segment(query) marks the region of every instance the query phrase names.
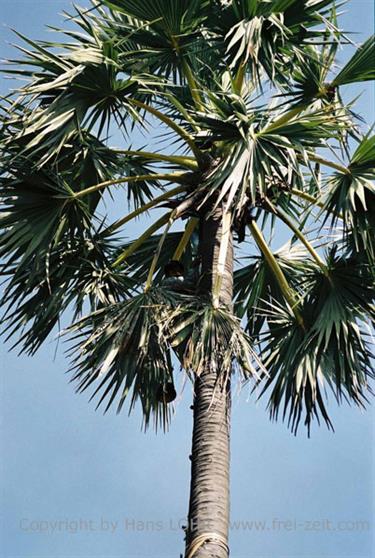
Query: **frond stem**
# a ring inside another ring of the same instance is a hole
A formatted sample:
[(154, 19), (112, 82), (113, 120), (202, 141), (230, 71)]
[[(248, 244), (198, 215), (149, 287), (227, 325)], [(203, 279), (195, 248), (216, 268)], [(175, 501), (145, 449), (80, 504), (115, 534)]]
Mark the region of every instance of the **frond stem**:
[(118, 257), (112, 265), (112, 267), (116, 267), (126, 260), (155, 232), (157, 231), (168, 222), (173, 212), (169, 212), (161, 217), (152, 225), (136, 240)]
[(308, 156), (311, 161), (315, 162), (336, 170), (344, 174), (350, 174), (350, 169), (333, 161), (327, 160), (326, 159), (311, 153), (308, 153)]
[(277, 129), (287, 123), (300, 113), (305, 107), (304, 106), (300, 106), (300, 107), (295, 108), (288, 111), (282, 116), (277, 119), (264, 129), (259, 133), (261, 134), (267, 134)]
[(185, 230), (175, 251), (173, 255), (173, 260), (180, 260), (192, 235), (199, 221), (199, 218), (192, 217), (188, 222), (186, 226)]
[(116, 230), (120, 228), (128, 222), (139, 216), (144, 213), (153, 208), (163, 201), (167, 200), (176, 195), (182, 193), (186, 191), (186, 185), (182, 185), (170, 190), (148, 202), (112, 224), (104, 232), (104, 234), (109, 234)]
[(158, 260), (167, 234), (174, 221), (177, 211), (175, 210), (171, 212), (163, 234), (160, 239), (157, 249), (154, 254), (148, 274), (145, 285), (144, 290), (146, 293), (152, 285), (153, 278)]
[(239, 96), (241, 93), (242, 89), (246, 72), (246, 63), (241, 63), (241, 64), (236, 75), (234, 79), (234, 87), (235, 91)]
[(166, 154), (149, 152), (145, 151), (127, 150), (116, 149), (115, 152), (121, 154), (132, 156), (137, 156), (154, 161), (167, 162), (180, 165), (190, 169), (194, 171), (198, 170), (198, 165), (195, 158), (191, 157), (184, 156), (168, 155)]
[(198, 86), (191, 69), (185, 58), (181, 56), (182, 68), (185, 76), (193, 99), (197, 110), (202, 111), (204, 110), (201, 97), (198, 91)]
[(303, 318), (298, 309), (298, 301), (293, 290), (290, 286), (277, 260), (269, 247), (255, 221), (250, 221), (249, 227), (256, 243), (263, 254), (278, 283), (285, 298), (290, 306), (299, 325), (304, 328)]
[[(319, 201), (316, 197), (312, 196), (309, 194), (298, 189), (291, 189), (291, 193), (313, 204), (322, 209), (324, 209), (325, 205), (323, 201)], [(341, 219), (343, 219), (343, 217), (341, 213), (331, 212), (336, 216)]]
[(158, 110), (138, 100), (133, 99), (128, 101), (135, 106), (139, 107), (148, 112), (154, 116), (176, 132), (189, 146), (197, 159), (199, 160), (202, 156), (201, 151), (197, 147), (192, 136), (170, 118)]
[(188, 112), (178, 100), (174, 96), (170, 94), (166, 94), (166, 96), (169, 100), (180, 112), (185, 118), (191, 124), (195, 131), (199, 131), (199, 127), (194, 121), (194, 120)]
[(322, 208), (324, 207), (324, 203), (317, 198), (305, 192), (298, 189), (293, 188), (292, 190), (291, 188), (291, 193), (305, 200), (318, 207)]
[(188, 184), (185, 178), (190, 174), (183, 172), (177, 172), (175, 173), (168, 173), (144, 175), (130, 176), (106, 181), (92, 186), (80, 191), (73, 193), (73, 198), (78, 199), (95, 192), (104, 189), (109, 186), (114, 185), (125, 183), (145, 181), (146, 180), (159, 180), (184, 184)]
[(171, 37), (171, 41), (181, 62), (182, 70), (185, 77), (196, 108), (200, 111), (203, 110), (202, 100), (200, 95), (198, 91), (198, 86), (196, 80), (193, 75), (192, 71), (186, 59), (181, 52), (180, 46), (178, 40), (176, 36), (172, 35)]
[(302, 232), (298, 228), (291, 220), (285, 212), (280, 208), (276, 207), (268, 200), (266, 200), (266, 204), (269, 208), (271, 212), (281, 219), (293, 232), (296, 236), (306, 248), (323, 272), (328, 277), (328, 269), (325, 263)]

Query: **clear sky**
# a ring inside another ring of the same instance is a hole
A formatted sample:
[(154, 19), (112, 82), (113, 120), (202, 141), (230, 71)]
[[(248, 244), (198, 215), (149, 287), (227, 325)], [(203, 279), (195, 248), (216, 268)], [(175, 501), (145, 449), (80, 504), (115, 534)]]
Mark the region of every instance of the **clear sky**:
[[(190, 473), (191, 417), (191, 385), (185, 385), (183, 396), (176, 406), (176, 414), (168, 434), (141, 431), (139, 413), (129, 417), (111, 412), (104, 416), (88, 403), (86, 395), (77, 395), (65, 372), (68, 368), (62, 346), (54, 359), (55, 344), (52, 339), (34, 358), (25, 358), (6, 352), (10, 345), (1, 348), (1, 519), (0, 558), (91, 558), (98, 557), (177, 558), (183, 550), (181, 520), (186, 516)], [(374, 414), (345, 406), (338, 410), (332, 401), (331, 408), (336, 434), (314, 427), (310, 441), (303, 430), (296, 439), (283, 424), (270, 423), (263, 403), (258, 404), (245, 388), (233, 401), (232, 468), (232, 504), (231, 557), (236, 558), (371, 558), (375, 555), (373, 534), (374, 522)], [(15, 53), (7, 42), (20, 42), (10, 33), (9, 26), (33, 38), (49, 36), (43, 24), (58, 24), (62, 20), (57, 14), (70, 7), (70, 0), (1, 0), (0, 57), (13, 57)], [(353, 39), (360, 42), (373, 32), (373, 0), (349, 0), (342, 22), (343, 28), (359, 33)], [(370, 125), (374, 120), (374, 92), (371, 86), (361, 86), (360, 110)], [(353, 97), (359, 88), (349, 88), (348, 97)], [(2, 94), (7, 90), (7, 82), (1, 84)]]

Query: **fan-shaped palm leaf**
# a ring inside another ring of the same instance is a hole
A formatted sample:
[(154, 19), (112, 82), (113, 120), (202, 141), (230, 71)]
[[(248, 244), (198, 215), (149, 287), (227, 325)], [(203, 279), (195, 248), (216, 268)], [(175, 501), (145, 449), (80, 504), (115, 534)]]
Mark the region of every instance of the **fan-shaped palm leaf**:
[(363, 324), (374, 319), (374, 298), (372, 278), (367, 267), (358, 262), (337, 257), (334, 250), (328, 257), (328, 275), (324, 275), (319, 268), (309, 274), (306, 283), (305, 297), (301, 309), (304, 327), (298, 324), (294, 316), (284, 307), (274, 304), (267, 313), (271, 331), (264, 335), (264, 352), (269, 355), (264, 361), (270, 376), (266, 382), (261, 394), (272, 387), (269, 403), (271, 416), (276, 419), (282, 407), (284, 418), (288, 415), (291, 428), (296, 432), (303, 413), (305, 411), (305, 423), (309, 429), (313, 418), (321, 415), (329, 426), (331, 425), (324, 401), (324, 387), (330, 387), (339, 402), (345, 399), (363, 407), (367, 400), (366, 394), (372, 392), (369, 380), (375, 376), (372, 364), (371, 339)]
[[(294, 64), (293, 73), (295, 86), (290, 93), (297, 105), (305, 106), (313, 101), (318, 99), (330, 103), (334, 102), (338, 103), (339, 99), (336, 94), (336, 90), (339, 86), (359, 82), (375, 80), (374, 60), (375, 52), (374, 35), (359, 47), (351, 59), (333, 79), (328, 77), (333, 68), (337, 47), (335, 43), (330, 47), (324, 44), (321, 48), (309, 44), (303, 48), (294, 49), (296, 59)], [(342, 101), (340, 104), (344, 107)]]
[(357, 82), (371, 81), (375, 79), (375, 35), (373, 35), (359, 47), (353, 56), (349, 61), (342, 69), (334, 79), (331, 84), (334, 87)]
[(210, 302), (206, 303), (192, 303), (181, 308), (179, 313), (166, 322), (166, 327), (169, 332), (172, 346), (176, 351), (184, 368), (191, 374), (200, 375), (206, 368), (216, 372), (218, 384), (224, 386), (236, 364), (245, 378), (259, 377), (259, 369), (265, 370), (255, 352), (250, 337), (241, 329), (240, 320), (227, 309), (223, 308), (215, 308)]
[(91, 386), (96, 388), (91, 398), (102, 391), (98, 406), (107, 399), (106, 411), (117, 398), (118, 412), (122, 407), (126, 398), (130, 394), (130, 410), (139, 399), (141, 404), (145, 427), (147, 427), (153, 414), (156, 423), (166, 427), (170, 416), (166, 401), (160, 401), (158, 397), (160, 386), (173, 381), (173, 371), (167, 337), (164, 333), (162, 326), (175, 311), (176, 301), (174, 295), (163, 289), (151, 289), (146, 293), (138, 295), (126, 301), (107, 306), (75, 323), (69, 330), (76, 340), (83, 339), (73, 348), (79, 350), (79, 355), (75, 360), (73, 381), (78, 381), (78, 391), (84, 391)]
[(250, 2), (239, 0), (231, 3), (228, 11), (232, 9), (238, 22), (233, 22), (233, 18), (228, 18), (230, 27), (226, 37), (229, 62), (232, 66), (249, 62), (253, 78), (259, 81), (261, 76), (261, 69), (264, 69), (270, 80), (285, 84), (283, 72), (285, 62), (282, 53), (289, 49), (293, 51), (294, 44), (299, 45), (305, 40), (325, 35), (321, 32), (310, 29), (321, 22), (327, 7), (333, 3), (329, 0), (311, 3), (307, 1), (299, 2), (292, 0), (281, 0), (277, 2)]
[[(212, 111), (207, 114), (198, 113), (196, 119), (204, 130), (206, 141), (214, 141), (216, 159), (212, 164), (212, 170), (207, 172), (202, 189), (211, 194), (218, 194), (218, 201), (225, 199), (228, 207), (233, 204), (235, 214), (239, 216), (249, 202), (252, 206), (261, 205), (267, 196), (273, 196), (274, 192), (303, 187), (304, 179), (300, 164), (301, 160), (308, 163), (312, 150), (325, 145), (325, 140), (338, 136), (348, 125), (347, 117), (333, 117), (327, 110), (309, 111), (293, 115), (280, 113), (270, 118), (265, 122), (265, 111), (253, 109), (235, 94), (223, 94), (219, 96), (210, 96)], [(203, 135), (200, 131), (198, 138)], [(225, 113), (227, 118), (222, 119)]]
[(368, 136), (361, 141), (353, 155), (346, 173), (335, 173), (328, 181), (327, 186), (328, 190), (325, 208), (331, 214), (333, 222), (337, 222), (337, 216), (342, 215), (345, 234), (353, 237), (357, 251), (365, 250), (372, 261), (374, 261), (375, 255), (375, 187), (374, 183), (375, 175), (375, 137)]
[[(235, 272), (234, 277), (235, 304), (236, 314), (245, 320), (244, 326), (251, 338), (258, 338), (267, 319), (269, 305), (275, 303), (281, 306), (286, 303), (282, 289), (264, 255), (252, 257), (253, 263), (243, 266)], [(305, 249), (298, 245), (291, 246), (289, 243), (278, 250), (274, 254), (283, 273), (291, 288), (300, 293), (302, 281), (310, 265), (314, 269), (314, 262), (310, 261)]]
[(16, 264), (7, 267), (6, 271), (11, 277), (5, 288), (1, 304), (4, 310), (1, 322), (3, 335), (8, 339), (17, 334), (18, 338), (14, 346), (21, 345), (21, 351), (32, 355), (53, 330), (68, 307), (74, 310), (73, 319), (81, 315), (87, 303), (94, 310), (122, 299), (134, 288), (134, 282), (124, 274), (112, 269), (110, 265), (113, 258), (114, 247), (111, 242), (98, 236), (89, 238), (64, 238), (42, 258), (34, 257), (21, 266)]

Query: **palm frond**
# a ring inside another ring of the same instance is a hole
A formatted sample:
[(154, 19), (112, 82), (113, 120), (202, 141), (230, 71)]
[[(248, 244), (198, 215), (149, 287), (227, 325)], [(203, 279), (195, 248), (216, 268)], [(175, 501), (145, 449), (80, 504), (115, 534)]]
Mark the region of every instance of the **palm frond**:
[(18, 336), (14, 346), (21, 346), (21, 351), (32, 355), (38, 350), (47, 337), (59, 324), (60, 319), (68, 308), (73, 311), (73, 320), (82, 314), (87, 305), (94, 311), (101, 307), (123, 299), (135, 286), (133, 281), (123, 273), (111, 269), (111, 263), (115, 249), (110, 240), (98, 236), (82, 238), (78, 237), (73, 238), (65, 237), (43, 257), (31, 257), (22, 265), (13, 264), (5, 268), (9, 278), (5, 285), (1, 305), (4, 311), (1, 319), (2, 333), (6, 339)]
[[(28, 56), (22, 63), (31, 67), (22, 71), (22, 77), (29, 80), (18, 92), (19, 98), (23, 103), (27, 99), (30, 107), (29, 111), (19, 115), (13, 124), (21, 129), (15, 139), (22, 139), (26, 151), (49, 150), (48, 158), (54, 157), (72, 137), (84, 128), (90, 132), (95, 129), (97, 136), (101, 137), (103, 132), (107, 135), (112, 121), (125, 130), (125, 121), (129, 116), (134, 121), (138, 120), (137, 111), (126, 102), (129, 97), (135, 97), (140, 85), (139, 81), (133, 77), (123, 76), (117, 52), (107, 41), (98, 41), (83, 49), (79, 44), (74, 48), (60, 44), (61, 49), (65, 46), (65, 53), (56, 55), (57, 44), (44, 42), (41, 44), (22, 36), (21, 37), (33, 50), (20, 49)], [(13, 64), (20, 65), (20, 60), (14, 60)]]
[[(120, 34), (123, 38), (120, 48), (127, 56), (128, 60), (134, 60), (133, 68), (141, 68), (154, 75), (169, 77), (173, 75), (174, 81), (185, 81), (186, 75), (182, 67), (182, 61), (186, 59), (190, 50), (200, 38), (200, 30), (207, 16), (208, 0), (179, 1), (173, 0), (152, 2), (148, 0), (141, 2), (134, 0), (125, 3), (120, 0), (104, 0), (103, 4), (111, 9), (112, 16), (106, 17), (110, 23), (110, 32), (117, 38)], [(129, 44), (129, 38), (134, 45), (133, 50)], [(144, 59), (144, 65), (140, 60), (140, 52)]]
[(195, 29), (202, 22), (202, 15), (208, 3), (208, 0), (172, 0), (156, 1), (146, 0), (142, 1), (136, 0), (103, 0), (103, 4), (110, 7), (112, 9), (142, 21), (150, 23), (153, 28), (163, 30), (166, 34), (181, 35)]
[(149, 425), (150, 419), (154, 418), (155, 426), (167, 427), (171, 414), (167, 402), (160, 397), (160, 387), (173, 382), (173, 370), (167, 336), (163, 332), (163, 323), (175, 313), (176, 301), (174, 295), (165, 290), (158, 288), (136, 296), (125, 301), (107, 306), (85, 317), (71, 326), (66, 332), (73, 336), (74, 344), (72, 352), (78, 351), (78, 357), (74, 357), (73, 376), (72, 381), (78, 382), (77, 390), (82, 392), (91, 387), (95, 388), (92, 398), (99, 395), (98, 407), (106, 400), (106, 412), (114, 402), (119, 413), (128, 395), (130, 399), (130, 411), (139, 400), (141, 405), (145, 429)]
[[(251, 257), (252, 263), (244, 265), (234, 272), (234, 295), (236, 313), (244, 322), (245, 329), (253, 339), (258, 339), (267, 318), (268, 305), (275, 303), (281, 306), (286, 304), (282, 289), (263, 255)], [(288, 243), (273, 253), (289, 285), (297, 294), (301, 294), (301, 287), (306, 271), (310, 266), (314, 267), (314, 262), (310, 261), (305, 249), (299, 245), (292, 245)]]
[(349, 61), (342, 69), (334, 79), (332, 83), (334, 87), (352, 83), (370, 81), (375, 79), (375, 66), (374, 62), (375, 58), (375, 35), (373, 35), (359, 47), (353, 56)]
[(366, 136), (359, 144), (351, 159), (347, 173), (336, 173), (327, 181), (327, 197), (324, 208), (328, 211), (327, 219), (330, 214), (334, 225), (337, 221), (337, 216), (342, 215), (345, 235), (351, 235), (354, 240), (357, 252), (365, 251), (373, 263), (375, 259), (375, 171), (375, 137)]
[[(127, 266), (126, 271), (138, 284), (142, 284), (146, 279), (155, 253), (159, 244), (162, 235), (159, 234), (150, 236), (127, 260)], [(154, 280), (154, 284), (162, 284), (165, 278), (164, 271), (167, 264), (174, 259), (174, 254), (179, 244), (183, 234), (182, 232), (168, 232), (163, 244), (163, 249), (160, 254), (156, 266)], [(187, 279), (192, 275), (197, 256), (196, 236), (193, 236), (184, 251), (181, 262), (185, 269)], [(121, 246), (118, 250), (118, 254), (121, 253), (131, 245), (131, 241)]]
[(181, 308), (179, 314), (167, 321), (166, 326), (169, 332), (172, 346), (176, 352), (185, 370), (193, 375), (199, 375), (207, 368), (216, 372), (218, 384), (223, 387), (236, 365), (245, 379), (254, 378), (259, 378), (259, 370), (266, 372), (260, 360), (255, 353), (251, 339), (241, 328), (240, 320), (227, 309), (214, 307), (210, 302), (200, 301), (195, 301)]
[(1, 245), (0, 254), (2, 258), (8, 258), (9, 263), (17, 261), (21, 264), (25, 262), (36, 253), (45, 254), (64, 234), (73, 235), (80, 235), (91, 226), (92, 214), (87, 204), (80, 200), (74, 200), (71, 189), (67, 182), (55, 174), (51, 175), (45, 171), (36, 171), (24, 164), (17, 171), (17, 177), (2, 179), (0, 187), (4, 202), (0, 220), (1, 231)]
[(275, 115), (268, 110), (252, 109), (251, 105), (234, 94), (223, 94), (215, 96), (211, 94), (210, 112), (205, 114), (197, 113), (196, 118), (203, 131), (198, 134), (197, 138), (204, 137), (206, 142), (211, 142), (216, 159), (212, 161), (211, 168), (206, 174), (202, 188), (205, 192), (206, 200), (209, 195), (218, 195), (218, 200), (226, 200), (227, 207), (231, 207), (237, 218), (244, 210), (246, 205), (262, 207), (264, 199), (277, 197), (285, 191), (289, 191), (294, 188), (303, 188), (304, 178), (299, 162), (309, 163), (310, 155), (315, 149), (325, 146), (328, 139), (337, 138), (349, 126), (346, 116), (332, 117), (331, 113), (325, 110), (298, 112), (292, 116), (290, 112), (280, 112)]
[(325, 42), (329, 41), (326, 36), (326, 31), (315, 30), (314, 27), (323, 22), (325, 14), (330, 12), (329, 6), (333, 4), (332, 0), (312, 3), (308, 1), (298, 2), (294, 0), (281, 0), (277, 2), (250, 2), (239, 0), (229, 4), (236, 17), (229, 18), (228, 25), (231, 25), (226, 34), (228, 62), (233, 68), (239, 64), (248, 64), (253, 79), (260, 83), (263, 70), (271, 81), (282, 84), (287, 85), (284, 74), (285, 70), (285, 52), (294, 53), (294, 47), (304, 42), (318, 37)]
[(372, 393), (370, 382), (375, 376), (372, 360), (371, 337), (364, 324), (374, 318), (374, 298), (372, 277), (367, 268), (354, 260), (346, 260), (336, 255), (334, 249), (327, 257), (329, 275), (324, 275), (318, 267), (309, 274), (305, 284), (305, 294), (301, 310), (305, 327), (300, 326), (291, 312), (282, 306), (273, 303), (266, 314), (270, 329), (264, 336), (263, 358), (270, 377), (266, 381), (261, 394), (271, 389), (269, 404), (271, 417), (276, 419), (281, 409), (283, 418), (287, 417), (292, 430), (296, 433), (303, 414), (309, 433), (313, 418), (322, 417), (328, 426), (332, 426), (326, 407), (325, 398), (326, 388), (330, 388), (339, 404), (343, 399), (363, 407), (367, 401), (367, 395)]

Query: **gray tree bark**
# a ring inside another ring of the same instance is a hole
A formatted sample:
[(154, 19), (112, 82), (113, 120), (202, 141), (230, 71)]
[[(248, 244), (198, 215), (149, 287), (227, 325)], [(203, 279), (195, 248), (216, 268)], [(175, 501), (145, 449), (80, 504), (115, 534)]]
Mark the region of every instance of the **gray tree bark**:
[[(186, 558), (225, 558), (229, 557), (228, 540), (230, 503), (229, 498), (230, 479), (229, 475), (230, 453), (230, 405), (231, 401), (230, 384), (230, 371), (224, 372), (225, 382), (218, 382), (217, 372), (208, 368), (195, 380), (193, 432), (191, 462), (191, 480), (189, 510), (186, 538)], [(220, 206), (208, 220), (202, 217), (200, 225), (200, 251), (202, 266), (200, 289), (202, 293), (210, 294), (215, 280), (222, 230), (222, 210)], [(220, 295), (220, 304), (232, 307), (233, 287), (233, 245), (231, 232), (227, 254), (224, 275), (221, 282)]]

